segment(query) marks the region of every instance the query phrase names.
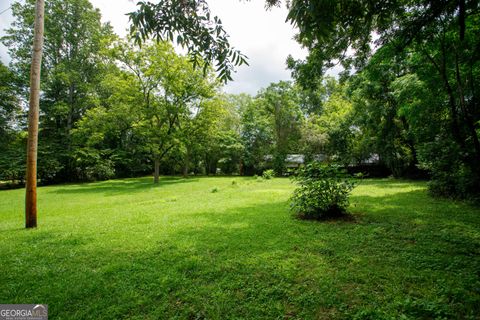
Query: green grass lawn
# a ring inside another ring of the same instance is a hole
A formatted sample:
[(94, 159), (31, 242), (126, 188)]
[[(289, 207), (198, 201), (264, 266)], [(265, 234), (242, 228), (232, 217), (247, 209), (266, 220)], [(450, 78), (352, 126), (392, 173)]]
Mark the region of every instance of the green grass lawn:
[(354, 215), (354, 220), (320, 222), (295, 220), (289, 214), (288, 199), (294, 187), (288, 179), (276, 179), (259, 182), (252, 178), (163, 178), (158, 186), (153, 185), (150, 178), (115, 180), (97, 183), (43, 187), (39, 189), (39, 229), (25, 231), (23, 213), (24, 189), (0, 191), (0, 303), (48, 303), (50, 319), (399, 319), (477, 319), (480, 312), (480, 210), (460, 203), (429, 198), (425, 183), (390, 180), (365, 180), (353, 191), (350, 210)]

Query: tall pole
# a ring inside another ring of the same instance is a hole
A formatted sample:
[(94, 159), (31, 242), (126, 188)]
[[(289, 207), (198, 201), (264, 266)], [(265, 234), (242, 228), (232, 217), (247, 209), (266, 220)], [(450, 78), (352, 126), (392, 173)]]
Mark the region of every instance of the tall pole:
[(38, 137), (39, 115), (40, 85), (40, 79), (42, 55), (44, 27), (44, 0), (36, 0), (35, 14), (34, 37), (32, 59), (30, 77), (30, 94), (29, 103), (28, 126), (27, 158), (26, 179), (26, 195), (25, 208), (26, 228), (33, 228), (37, 227), (37, 155)]

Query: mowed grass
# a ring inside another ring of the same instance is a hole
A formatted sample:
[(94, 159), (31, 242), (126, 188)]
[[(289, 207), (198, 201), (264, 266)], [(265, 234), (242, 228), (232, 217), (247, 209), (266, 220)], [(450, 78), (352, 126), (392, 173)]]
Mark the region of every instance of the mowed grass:
[(153, 185), (150, 178), (116, 180), (87, 184), (39, 187), (39, 227), (35, 230), (23, 230), (24, 190), (0, 191), (0, 303), (48, 303), (50, 319), (446, 319), (478, 319), (480, 312), (480, 210), (464, 204), (429, 198), (425, 183), (390, 180), (365, 180), (355, 189), (350, 200), (354, 220), (318, 222), (295, 220), (289, 214), (288, 199), (294, 187), (288, 178), (259, 181), (252, 178), (163, 178), (158, 186)]

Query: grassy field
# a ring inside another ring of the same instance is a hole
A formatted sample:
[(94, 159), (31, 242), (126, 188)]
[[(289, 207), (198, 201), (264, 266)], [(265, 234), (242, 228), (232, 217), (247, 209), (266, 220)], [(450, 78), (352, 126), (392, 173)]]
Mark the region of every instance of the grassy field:
[(0, 191), (0, 303), (47, 303), (51, 319), (399, 319), (477, 319), (480, 312), (480, 210), (463, 204), (429, 198), (424, 183), (392, 180), (365, 180), (354, 190), (351, 202), (352, 220), (323, 222), (299, 221), (289, 215), (288, 200), (294, 187), (288, 179), (273, 179), (259, 182), (252, 178), (163, 178), (158, 186), (153, 185), (150, 178), (115, 180), (97, 183), (43, 187), (39, 189), (39, 229), (23, 230), (23, 210), (24, 190)]

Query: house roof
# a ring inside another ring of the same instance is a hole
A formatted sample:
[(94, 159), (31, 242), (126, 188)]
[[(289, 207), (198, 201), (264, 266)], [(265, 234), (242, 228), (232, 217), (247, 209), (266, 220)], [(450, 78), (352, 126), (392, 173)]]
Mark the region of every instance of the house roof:
[(291, 163), (302, 164), (304, 163), (304, 155), (300, 154), (288, 154), (286, 157), (285, 162)]

